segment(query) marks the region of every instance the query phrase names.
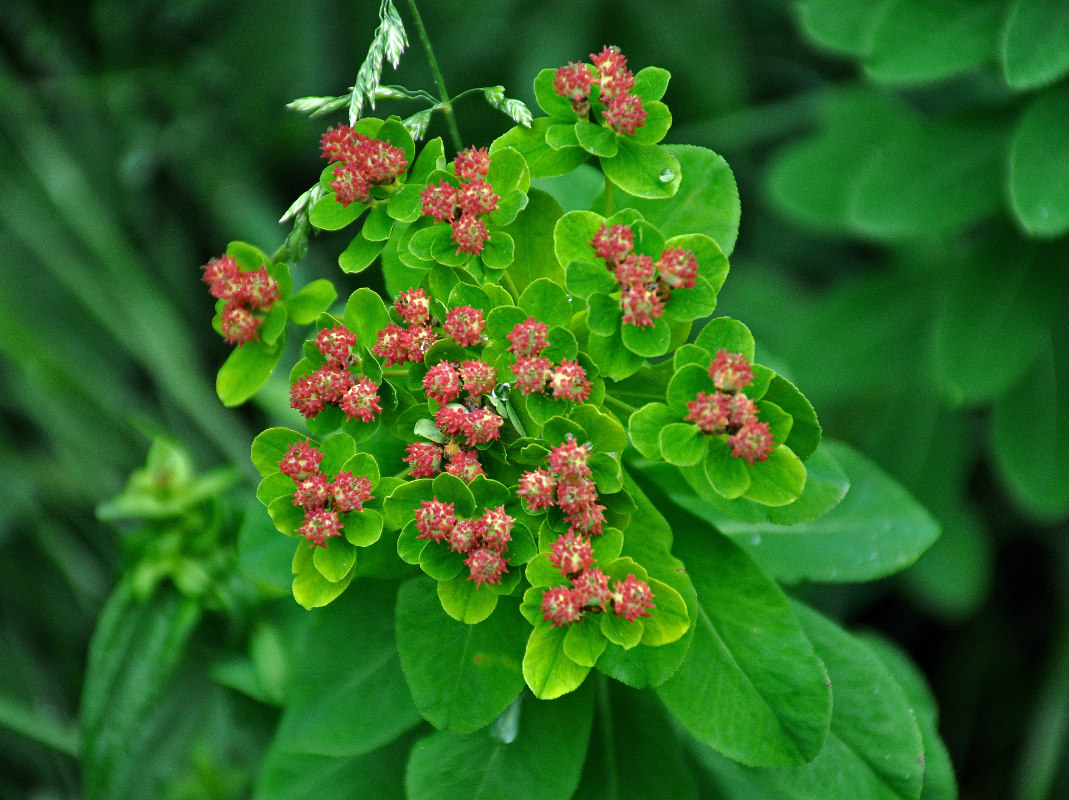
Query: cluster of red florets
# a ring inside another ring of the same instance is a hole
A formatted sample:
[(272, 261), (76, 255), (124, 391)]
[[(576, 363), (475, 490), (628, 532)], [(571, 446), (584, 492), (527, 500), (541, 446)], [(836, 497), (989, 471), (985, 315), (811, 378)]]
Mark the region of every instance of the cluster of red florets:
[(484, 148), (469, 148), (459, 152), (454, 161), (455, 174), (460, 183), (458, 187), (442, 179), (437, 186), (428, 184), (421, 193), (423, 216), (428, 216), (439, 222), (448, 222), (452, 229), (452, 238), (457, 248), (457, 254), (464, 253), (479, 255), (490, 236), (484, 218), (497, 209), (499, 197), (485, 179), (488, 173), (490, 161), (488, 151)]
[(303, 509), (305, 517), (302, 525), (296, 528), (296, 532), (310, 542), (311, 547), (319, 546), (325, 548), (327, 539), (341, 534), (343, 526), (340, 514), (362, 511), (364, 503), (372, 499), (370, 480), (364, 476), (355, 476), (349, 471), (339, 473), (329, 480), (319, 469), (323, 454), (305, 442), (297, 442), (290, 447), (279, 463), (279, 470), (292, 479), (296, 487), (293, 496), (294, 504)]
[(331, 328), (321, 330), (315, 339), (315, 344), (326, 360), (323, 366), (310, 374), (298, 378), (292, 384), (290, 394), (290, 405), (307, 419), (314, 417), (329, 405), (339, 406), (345, 413), (347, 419), (358, 419), (364, 422), (370, 422), (382, 411), (377, 383), (364, 376), (354, 379), (348, 369), (355, 359), (353, 348), (356, 344), (356, 336), (343, 325), (339, 324)]
[(708, 434), (726, 434), (734, 456), (745, 459), (751, 465), (756, 461), (766, 461), (774, 443), (768, 423), (758, 421), (758, 410), (754, 401), (739, 390), (753, 383), (752, 368), (743, 355), (720, 349), (709, 368), (709, 374), (715, 388), (712, 393), (698, 392), (696, 399), (687, 403), (688, 413), (684, 419), (695, 423), (702, 432)]
[(640, 327), (652, 326), (655, 319), (663, 314), (665, 305), (674, 289), (693, 288), (696, 284), (698, 269), (697, 259), (690, 250), (672, 247), (663, 250), (658, 260), (634, 251), (634, 234), (627, 225), (603, 225), (589, 243), (616, 278), (621, 290), (620, 302), (623, 313), (622, 322)]
[(556, 70), (553, 87), (558, 95), (568, 99), (577, 115), (585, 119), (589, 116), (591, 91), (596, 86), (598, 90), (598, 98), (603, 106), (602, 117), (605, 125), (618, 133), (632, 135), (635, 129), (644, 125), (647, 114), (642, 105), (641, 96), (632, 92), (635, 85), (634, 75), (626, 66), (627, 61), (618, 48), (607, 46), (599, 53), (590, 55), (593, 70), (585, 63), (571, 63)]
[(609, 608), (629, 621), (650, 612), (653, 595), (648, 585), (631, 575), (610, 588), (609, 577), (596, 565), (590, 536), (602, 534), (604, 506), (597, 503), (597, 493), (588, 463), (589, 447), (578, 443), (573, 437), (550, 450), (547, 467), (528, 472), (521, 476), (517, 493), (532, 511), (542, 510), (555, 505), (561, 508), (570, 527), (554, 544), (549, 559), (569, 583), (545, 590), (541, 607), (544, 619), (558, 627), (579, 621), (584, 611), (598, 613)]
[(406, 362), (422, 363), (428, 350), (438, 338), (433, 329), (430, 311), (430, 301), (423, 288), (412, 288), (399, 294), (394, 303), (394, 309), (405, 323), (405, 327), (392, 322), (380, 332), (371, 352), (384, 360), (387, 367)]
[(353, 202), (366, 203), (371, 200), (371, 186), (391, 184), (407, 169), (407, 160), (403, 151), (387, 142), (357, 133), (347, 124), (326, 131), (321, 138), (321, 154), (330, 162), (339, 162), (334, 171), (334, 179), (330, 184), (343, 208)]
[(574, 438), (568, 438), (565, 442), (551, 449), (548, 459), (548, 466), (524, 473), (520, 478), (517, 493), (526, 503), (529, 510), (537, 511), (556, 506), (560, 508), (569, 527), (569, 531), (578, 535), (588, 536), (601, 535), (605, 506), (599, 504), (597, 491), (588, 462), (589, 446), (578, 444)]
[(226, 342), (240, 346), (249, 341), (259, 339), (258, 333), (267, 312), (280, 298), (280, 290), (276, 280), (269, 274), (265, 264), (256, 270), (242, 270), (234, 258), (227, 255), (209, 261), (204, 267), (202, 279), (208, 284), (211, 295), (224, 303), (220, 316), (220, 327)]
[(470, 569), (469, 580), (474, 580), (477, 586), (487, 583), (499, 583), (503, 574), (507, 572), (506, 554), (515, 520), (506, 513), (503, 506), (487, 509), (480, 518), (458, 519), (455, 513), (453, 503), (443, 503), (435, 498), (430, 501), (423, 501), (420, 508), (415, 511), (415, 522), (418, 533), (417, 538), (447, 544), (450, 549), (466, 556), (465, 563)]
[(591, 386), (584, 369), (576, 360), (565, 359), (557, 366), (542, 354), (548, 346), (548, 327), (532, 317), (522, 323), (518, 323), (506, 337), (510, 343), (507, 349), (517, 357), (511, 369), (516, 379), (516, 387), (525, 395), (543, 393), (548, 389), (555, 400), (566, 399), (582, 403), (589, 397)]

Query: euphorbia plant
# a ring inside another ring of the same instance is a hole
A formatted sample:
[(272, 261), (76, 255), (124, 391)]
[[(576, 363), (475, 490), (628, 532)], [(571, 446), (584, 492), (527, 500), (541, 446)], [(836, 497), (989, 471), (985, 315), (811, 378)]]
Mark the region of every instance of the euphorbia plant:
[[(333, 755), (369, 752), (416, 724), (421, 716), (439, 729), (411, 750), (406, 781), (411, 797), (472, 796), (473, 787), (512, 781), (510, 757), (454, 768), (458, 749), (526, 748), (533, 760), (554, 760), (555, 779), (508, 796), (569, 797), (581, 779), (594, 705), (611, 740), (612, 704), (630, 702), (607, 679), (638, 689), (656, 688), (656, 711), (636, 742), (681, 724), (716, 780), (802, 797), (920, 797), (926, 752), (939, 768), (941, 752), (931, 718), (918, 719), (910, 705), (929, 703), (902, 662), (876, 652), (785, 594), (774, 578), (823, 577), (803, 570), (813, 560), (837, 561), (834, 523), (823, 534), (818, 521), (837, 512), (850, 484), (835, 455), (848, 449), (823, 445), (816, 413), (797, 386), (758, 359), (755, 341), (742, 321), (713, 316), (739, 222), (739, 196), (725, 162), (708, 148), (661, 144), (673, 121), (663, 99), (670, 75), (655, 66), (633, 72), (621, 50), (606, 46), (586, 61), (544, 70), (533, 81), (540, 118), (493, 86), (483, 95), (518, 123), (485, 147), (454, 141), (451, 160), (440, 137), (420, 144), (431, 111), (442, 110), (456, 135), (449, 98), (439, 77), (440, 103), (425, 93), (378, 85), (384, 55), (395, 61), (406, 39), (393, 3), (382, 0), (382, 24), (352, 92), (337, 98), (304, 98), (294, 106), (320, 113), (349, 107), (349, 120), (326, 129), (320, 147), (329, 166), (289, 212), (294, 231), (274, 257), (238, 242), (205, 266), (204, 276), (218, 302), (219, 330), (236, 348), (219, 374), (219, 397), (234, 405), (253, 395), (285, 357), (285, 321), (312, 326), (288, 375), (294, 427), (269, 427), (252, 443), (252, 460), (262, 477), (256, 494), (279, 534), (292, 537), (292, 592), (308, 610), (361, 598), (354, 613), (395, 619), (393, 649), (405, 681), (365, 687), (386, 710), (366, 742), (349, 746), (304, 741), (298, 750)], [(338, 263), (347, 274), (379, 265), (392, 298), (358, 287), (340, 307), (332, 284), (318, 280), (293, 293), (289, 277), (315, 229), (354, 232)], [(907, 542), (873, 543), (872, 558), (885, 575), (915, 559), (936, 533), (927, 529)], [(375, 98), (429, 98), (434, 105), (406, 119), (363, 115)], [(851, 513), (878, 512), (894, 521), (917, 510), (898, 494), (895, 506), (849, 506)], [(286, 706), (291, 731), (310, 695), (302, 690)], [(867, 468), (872, 492), (890, 494), (886, 479)], [(952, 777), (936, 768), (935, 791), (953, 790)], [(595, 197), (581, 190), (593, 173), (601, 183)], [(778, 545), (756, 550), (767, 527)], [(369, 646), (354, 634), (352, 662)], [(399, 589), (361, 589), (378, 579)], [(744, 767), (794, 767), (750, 774)]]

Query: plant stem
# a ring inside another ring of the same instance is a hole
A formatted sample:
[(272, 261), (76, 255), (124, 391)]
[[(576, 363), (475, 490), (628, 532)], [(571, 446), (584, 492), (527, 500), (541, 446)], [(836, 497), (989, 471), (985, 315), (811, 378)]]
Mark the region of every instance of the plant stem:
[(605, 404), (613, 406), (625, 414), (629, 416), (637, 410), (636, 408), (606, 393), (604, 400)]
[(605, 199), (604, 216), (608, 217), (612, 215), (613, 194), (614, 186), (613, 182), (605, 175), (605, 190), (604, 188)]
[(445, 117), (455, 149), (459, 151), (464, 145), (456, 121), (451, 100), (418, 9), (414, 0), (407, 0), (416, 28), (419, 37), (427, 56), (430, 68), (441, 99), (441, 107)]
[(520, 294), (508, 270), (501, 275), (502, 284), (512, 297), (514, 301), (518, 301)]
[(604, 743), (606, 768), (607, 776), (606, 797), (616, 800), (619, 796), (619, 783), (617, 769), (611, 702), (608, 679), (604, 674), (597, 673), (596, 693), (598, 718)]
[(394, 368), (383, 368), (382, 373), (383, 377), (398, 378), (403, 378), (408, 376), (410, 368), (402, 368), (398, 369)]

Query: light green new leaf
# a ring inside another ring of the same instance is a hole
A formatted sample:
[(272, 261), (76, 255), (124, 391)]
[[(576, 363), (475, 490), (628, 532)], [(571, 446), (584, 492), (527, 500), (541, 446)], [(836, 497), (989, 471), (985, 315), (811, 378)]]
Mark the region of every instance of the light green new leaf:
[(268, 379), (281, 358), (285, 349), (285, 331), (283, 330), (275, 343), (270, 346), (255, 340), (234, 348), (230, 355), (218, 371), (216, 382), (216, 393), (226, 407), (232, 407), (243, 404), (258, 391)]
[(1013, 211), (1028, 235), (1045, 238), (1063, 235), (1069, 228), (1069, 122), (1069, 89), (1057, 88), (1040, 95), (1021, 117), (1013, 138), (1010, 160), (1010, 197)]
[(325, 279), (318, 279), (309, 283), (293, 294), (285, 301), (285, 306), (289, 319), (299, 325), (309, 325), (315, 321), (319, 314), (327, 310), (337, 297), (337, 293), (332, 283)]

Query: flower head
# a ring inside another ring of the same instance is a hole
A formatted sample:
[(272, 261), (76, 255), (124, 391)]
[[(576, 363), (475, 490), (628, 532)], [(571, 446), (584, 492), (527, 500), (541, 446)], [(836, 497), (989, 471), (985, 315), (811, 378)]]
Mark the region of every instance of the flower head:
[(634, 235), (629, 226), (620, 224), (609, 226), (603, 224), (590, 242), (599, 258), (611, 265), (621, 262), (634, 250)]
[(552, 551), (548, 557), (551, 563), (565, 576), (576, 574), (591, 566), (594, 562), (592, 546), (589, 538), (571, 532), (567, 532), (556, 540), (552, 547)]
[(417, 538), (440, 542), (448, 538), (457, 523), (453, 503), (443, 503), (435, 498), (429, 501), (422, 501), (420, 508), (415, 510), (415, 522), (418, 533)]
[(474, 580), (477, 587), (487, 583), (500, 583), (502, 574), (507, 573), (507, 563), (500, 553), (488, 547), (480, 547), (470, 551), (465, 561), (470, 570), (469, 580)]
[(654, 596), (649, 585), (630, 574), (622, 581), (616, 581), (611, 596), (614, 613), (631, 623), (640, 616), (650, 616), (649, 609), (654, 607), (653, 600)]
[(481, 360), (470, 360), (460, 363), (459, 372), (461, 384), (470, 397), (474, 399), (492, 393), (497, 383), (497, 373), (494, 367)]
[(457, 553), (468, 553), (481, 545), (483, 531), (486, 525), (481, 518), (458, 520), (446, 538), (449, 547)]
[(420, 193), (422, 205), (422, 216), (429, 216), (440, 222), (453, 220), (456, 201), (456, 188), (445, 180), (441, 180), (437, 186), (428, 183)]
[(340, 535), (342, 526), (336, 511), (325, 509), (318, 509), (307, 514), (304, 523), (295, 530), (310, 542), (312, 547), (326, 547), (326, 539), (331, 537)]
[(586, 377), (586, 373), (584, 369), (577, 361), (565, 359), (553, 372), (549, 382), (552, 393), (554, 399), (568, 399), (580, 403), (584, 402), (589, 396), (591, 389), (591, 383)]
[(468, 253), (475, 255), (480, 255), (489, 237), (489, 233), (483, 220), (472, 215), (466, 214), (452, 222), (452, 238), (457, 247), (457, 254)]
[(464, 432), (469, 443), (473, 445), (490, 442), (499, 438), (500, 434), (499, 430), (503, 423), (503, 418), (493, 411), (487, 408), (478, 408), (468, 413)]
[(753, 383), (753, 374), (752, 367), (743, 355), (739, 353), (730, 353), (723, 349), (719, 349), (709, 368), (709, 375), (717, 389), (724, 392), (734, 392)]
[(322, 459), (322, 453), (310, 446), (306, 440), (291, 445), (279, 463), (279, 471), (296, 481), (300, 481), (317, 472)]
[(462, 214), (475, 216), (480, 215), (488, 215), (498, 208), (499, 196), (495, 193), (490, 185), (481, 179), (477, 178), (461, 186), (456, 195), (456, 203), (461, 208)]
[(511, 533), (515, 520), (506, 513), (503, 506), (498, 506), (486, 510), (482, 517), (482, 539), (483, 545), (502, 554), (511, 540)]
[(464, 181), (475, 181), (486, 177), (489, 171), (490, 159), (488, 149), (470, 147), (458, 152), (454, 161), (454, 168), (456, 176)]
[(315, 340), (316, 347), (325, 359), (344, 365), (348, 362), (352, 353), (352, 349), (356, 344), (357, 340), (356, 335), (343, 325), (337, 324), (331, 328), (322, 330), (316, 335)]
[(407, 445), (407, 454), (403, 461), (411, 465), (410, 475), (414, 478), (432, 477), (441, 471), (443, 452), (438, 444), (417, 442)]
[(555, 504), (556, 496), (556, 480), (548, 470), (542, 468), (527, 472), (520, 477), (517, 491), (517, 495), (525, 500), (529, 510), (533, 511), (545, 509)]
[(581, 599), (570, 587), (560, 586), (544, 590), (541, 606), (544, 620), (549, 622), (555, 627), (565, 626), (581, 620), (582, 614), (582, 604)]
[(694, 422), (702, 433), (710, 434), (721, 433), (725, 431), (731, 421), (731, 397), (718, 392), (710, 394), (699, 391), (695, 400), (686, 402), (688, 412), (683, 421)]
[(686, 288), (693, 288), (696, 284), (699, 265), (692, 251), (681, 248), (670, 247), (664, 250), (656, 263), (656, 267), (661, 279), (669, 289)]
[(477, 454), (473, 451), (461, 450), (450, 458), (445, 471), (459, 478), (469, 484), (476, 476), (486, 474), (478, 460)]
[(530, 317), (526, 321), (516, 324), (513, 329), (506, 337), (510, 344), (507, 349), (519, 358), (535, 356), (539, 356), (548, 345), (548, 326), (544, 323), (536, 321), (534, 317)]
[(411, 288), (399, 293), (394, 303), (394, 308), (407, 325), (419, 325), (426, 324), (430, 319), (430, 300), (423, 288)]
[(369, 479), (365, 476), (354, 476), (351, 470), (337, 474), (329, 485), (329, 492), (334, 501), (334, 508), (341, 513), (346, 513), (363, 510), (363, 504), (372, 499), (371, 489), (372, 485)]
[(428, 395), (438, 404), (443, 406), (453, 402), (461, 393), (460, 374), (452, 362), (443, 361), (429, 368), (423, 380), (423, 386)]
[(547, 383), (553, 376), (552, 365), (548, 358), (541, 356), (525, 356), (517, 359), (516, 363), (511, 366), (511, 370), (516, 378), (516, 386), (523, 395), (542, 393), (546, 388)]
[(389, 367), (408, 361), (409, 338), (405, 329), (394, 323), (390, 323), (381, 331), (375, 344), (372, 349), (372, 353), (385, 361), (385, 366)]
[(444, 331), (458, 344), (464, 347), (477, 345), (481, 342), (485, 325), (482, 311), (469, 306), (459, 306), (448, 311), (443, 327)]
[(729, 437), (728, 442), (732, 449), (732, 456), (744, 459), (752, 466), (755, 461), (766, 461), (773, 446), (773, 441), (770, 429), (767, 423), (757, 421), (756, 418), (751, 418), (744, 423), (736, 433)]
[(259, 339), (258, 331), (263, 322), (262, 318), (255, 315), (246, 307), (231, 300), (224, 308), (220, 316), (220, 327), (226, 343), (241, 346), (250, 341)]
[(361, 376), (347, 390), (342, 397), (339, 404), (347, 419), (355, 418), (365, 422), (373, 422), (375, 415), (382, 412), (377, 385), (367, 377)]
[(552, 448), (548, 458), (550, 470), (559, 481), (570, 481), (591, 476), (591, 470), (587, 463), (590, 451), (587, 446), (579, 444), (577, 440), (570, 436), (564, 442)]
[(610, 599), (609, 578), (600, 568), (591, 567), (583, 570), (577, 575), (572, 578), (573, 590), (581, 600), (583, 606), (606, 606)]
[(298, 482), (293, 497), (293, 504), (309, 510), (322, 509), (330, 496), (327, 482), (324, 476), (318, 473), (312, 473)]
[(643, 107), (641, 96), (636, 94), (627, 94), (622, 92), (613, 95), (604, 108), (603, 117), (606, 125), (618, 133), (632, 135), (638, 127), (644, 126), (647, 113)]
[(633, 284), (624, 289), (621, 295), (622, 323), (642, 327), (653, 326), (654, 320), (664, 314), (664, 301), (657, 291), (644, 284)]

